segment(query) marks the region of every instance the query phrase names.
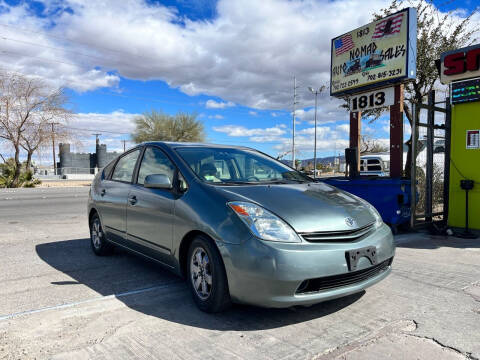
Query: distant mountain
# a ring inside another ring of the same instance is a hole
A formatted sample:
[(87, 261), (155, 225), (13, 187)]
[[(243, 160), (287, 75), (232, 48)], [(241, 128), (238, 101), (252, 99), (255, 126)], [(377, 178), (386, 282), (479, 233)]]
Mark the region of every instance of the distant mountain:
[[(335, 157), (333, 156), (328, 156), (330, 157), (317, 158), (317, 164), (327, 165), (328, 164), (333, 164), (334, 162)], [(313, 167), (314, 159), (312, 158), (309, 159), (306, 159), (300, 160), (300, 167), (305, 167), (309, 165), (310, 163)], [(283, 163), (289, 166), (291, 166), (293, 161), (289, 160), (279, 160)], [(338, 156), (340, 157), (337, 157), (340, 161), (342, 163), (346, 162), (344, 156)]]

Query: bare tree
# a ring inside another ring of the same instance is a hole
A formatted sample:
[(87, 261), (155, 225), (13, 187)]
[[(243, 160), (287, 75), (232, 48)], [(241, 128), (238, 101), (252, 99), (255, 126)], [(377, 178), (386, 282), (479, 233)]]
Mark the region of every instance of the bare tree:
[(27, 162), (30, 167), (33, 153), (48, 139), (47, 124), (54, 121), (64, 122), (69, 113), (64, 107), (67, 100), (62, 89), (53, 89), (46, 85), (42, 80), (15, 73), (8, 73), (2, 72), (0, 76), (0, 137), (9, 143), (14, 151), (15, 170), (11, 187), (18, 187), (21, 169), (20, 155), (23, 148), (27, 151)]
[(389, 151), (389, 148), (379, 140), (371, 137), (367, 135), (362, 135), (360, 141), (360, 154), (385, 152)]

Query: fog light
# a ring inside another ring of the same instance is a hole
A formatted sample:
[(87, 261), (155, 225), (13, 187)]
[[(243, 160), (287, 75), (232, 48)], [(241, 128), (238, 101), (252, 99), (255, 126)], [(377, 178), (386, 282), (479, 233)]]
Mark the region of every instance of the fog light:
[(300, 285), (297, 290), (296, 293), (301, 293), (305, 291), (308, 287), (309, 283), (309, 280), (304, 280)]
[(402, 214), (401, 213), (401, 210), (397, 210), (396, 213), (398, 215)]

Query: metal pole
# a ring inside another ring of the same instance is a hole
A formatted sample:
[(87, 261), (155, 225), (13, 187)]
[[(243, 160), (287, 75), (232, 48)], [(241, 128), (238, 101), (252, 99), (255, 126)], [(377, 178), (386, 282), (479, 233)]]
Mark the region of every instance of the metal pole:
[(54, 171), (54, 175), (57, 175), (57, 168), (56, 161), (55, 146), (54, 123), (51, 123), (52, 133), (52, 145), (53, 161)]
[(292, 128), (293, 126), (292, 139), (292, 167), (296, 169), (295, 158), (295, 131), (296, 111), (296, 88), (297, 90), (296, 82), (296, 78), (294, 75), (294, 90), (293, 109), (293, 121)]
[(418, 127), (417, 129), (416, 105), (412, 103), (412, 120), (411, 137), (412, 141), (411, 146), (411, 190), (411, 197), (410, 224), (411, 228), (414, 228), (416, 224), (416, 201), (417, 197), (416, 176), (416, 168), (417, 146), (417, 135)]
[(317, 144), (317, 99), (318, 91), (315, 91), (315, 104), (314, 127), (315, 125), (314, 134), (314, 179), (316, 178), (317, 164), (316, 152)]

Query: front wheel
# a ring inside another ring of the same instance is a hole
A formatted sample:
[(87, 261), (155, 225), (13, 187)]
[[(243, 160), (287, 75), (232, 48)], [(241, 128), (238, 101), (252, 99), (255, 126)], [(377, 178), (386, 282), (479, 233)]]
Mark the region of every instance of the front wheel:
[(208, 313), (213, 313), (220, 312), (228, 308), (231, 304), (230, 297), (225, 269), (218, 250), (211, 240), (203, 236), (199, 236), (191, 242), (188, 254), (188, 263), (187, 267), (188, 271), (188, 282), (195, 302), (199, 309)]
[(91, 247), (95, 254), (100, 256), (109, 255), (113, 252), (113, 247), (111, 243), (107, 242), (98, 214), (93, 214), (90, 224), (90, 231)]

